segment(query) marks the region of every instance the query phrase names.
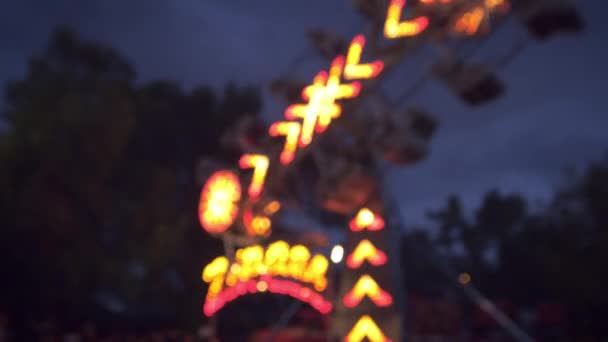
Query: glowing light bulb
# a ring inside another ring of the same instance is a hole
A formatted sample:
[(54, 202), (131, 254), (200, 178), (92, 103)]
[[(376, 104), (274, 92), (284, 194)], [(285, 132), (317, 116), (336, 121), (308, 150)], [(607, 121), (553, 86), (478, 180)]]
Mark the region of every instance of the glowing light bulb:
[(337, 245), (332, 248), (330, 256), (331, 261), (335, 264), (339, 264), (342, 260), (344, 255), (344, 249), (341, 245)]
[(359, 232), (366, 229), (372, 231), (378, 231), (384, 229), (384, 220), (380, 216), (376, 215), (367, 208), (362, 208), (358, 213), (354, 219), (350, 223), (350, 227), (351, 231), (355, 232)]

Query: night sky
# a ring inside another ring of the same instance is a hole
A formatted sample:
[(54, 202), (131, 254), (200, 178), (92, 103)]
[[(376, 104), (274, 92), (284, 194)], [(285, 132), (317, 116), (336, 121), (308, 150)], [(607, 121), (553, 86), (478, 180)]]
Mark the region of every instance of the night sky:
[[(508, 192), (521, 192), (534, 200), (545, 200), (562, 178), (564, 167), (579, 167), (608, 153), (608, 92), (605, 88), (608, 77), (608, 22), (605, 18), (608, 5), (605, 1), (587, 0), (577, 2), (588, 26), (585, 34), (560, 36), (540, 44), (529, 39), (527, 49), (510, 64), (496, 71), (508, 86), (507, 94), (495, 102), (475, 109), (468, 108), (438, 82), (429, 82), (405, 103), (422, 106), (440, 120), (441, 125), (433, 144), (433, 151), (427, 160), (413, 167), (392, 170), (391, 174), (406, 223), (421, 222), (426, 209), (440, 206), (451, 193), (462, 195), (468, 207), (476, 206), (485, 191), (495, 188)], [(85, 37), (107, 43), (117, 49), (133, 63), (141, 80), (170, 79), (180, 82), (187, 89), (198, 84), (209, 84), (220, 90), (227, 81), (233, 80), (240, 84), (260, 85), (286, 72), (291, 61), (308, 48), (303, 29), (310, 26), (326, 27), (350, 37), (362, 31), (365, 21), (354, 12), (348, 0), (254, 0), (52, 0), (2, 1), (0, 9), (0, 81), (23, 77), (27, 57), (44, 48), (53, 27), (58, 24), (69, 24)], [(473, 59), (495, 64), (526, 32), (515, 19), (501, 29)], [(421, 75), (428, 64), (428, 55), (422, 54), (392, 74), (384, 89), (394, 98), (405, 90)], [(327, 64), (312, 56), (294, 70), (295, 75), (307, 80)], [(269, 120), (281, 117), (282, 105), (265, 95), (264, 117)]]

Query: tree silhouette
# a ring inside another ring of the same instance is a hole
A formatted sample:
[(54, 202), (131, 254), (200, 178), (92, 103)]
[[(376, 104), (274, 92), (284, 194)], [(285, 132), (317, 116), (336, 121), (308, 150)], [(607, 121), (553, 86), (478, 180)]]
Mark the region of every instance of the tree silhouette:
[(228, 85), (222, 97), (217, 97), (210, 88), (202, 86), (186, 92), (173, 82), (159, 81), (137, 86), (133, 67), (114, 50), (99, 44), (78, 39), (69, 29), (58, 29), (53, 33), (49, 45), (43, 53), (31, 59), (24, 79), (8, 83), (6, 90), (8, 109), (0, 115), (9, 126), (0, 139), (0, 184), (3, 190), (0, 199), (3, 233), (0, 249), (0, 263), (7, 276), (2, 279), (9, 290), (0, 294), (2, 302), (11, 307), (42, 314), (55, 310), (66, 316), (97, 312), (99, 308), (126, 316), (157, 312), (174, 320), (200, 322), (201, 282), (198, 275), (205, 262), (221, 252), (219, 243), (201, 232), (196, 219), (196, 206), (200, 189), (195, 179), (195, 166), (201, 157), (224, 158), (219, 142), (221, 135), (245, 113), (257, 113), (262, 105), (256, 89)]

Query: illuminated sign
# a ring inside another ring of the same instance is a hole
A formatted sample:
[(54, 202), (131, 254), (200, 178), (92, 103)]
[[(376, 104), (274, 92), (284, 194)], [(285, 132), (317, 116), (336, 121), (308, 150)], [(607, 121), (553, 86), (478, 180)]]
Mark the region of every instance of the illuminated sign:
[(365, 261), (369, 262), (372, 266), (379, 266), (383, 265), (387, 263), (388, 259), (385, 253), (378, 249), (369, 241), (369, 240), (365, 239), (359, 242), (359, 243), (352, 253), (347, 257), (346, 264), (348, 268), (354, 269), (359, 268)]
[[(290, 246), (285, 241), (278, 241), (265, 248), (257, 245), (237, 250), (234, 262), (225, 257), (218, 257), (203, 269), (202, 278), (209, 286), (204, 309), (206, 315), (211, 316), (229, 302), (248, 293), (270, 292), (288, 295), (308, 303), (322, 313), (328, 313), (333, 305), (318, 294), (327, 287), (326, 273), (330, 262), (322, 255), (312, 255), (304, 245)], [(380, 60), (364, 63), (360, 62), (366, 42), (364, 35), (356, 35), (352, 41), (345, 56), (338, 56), (333, 59), (328, 70), (318, 72), (311, 83), (302, 92), (302, 99), (307, 103), (295, 103), (284, 110), (285, 121), (274, 122), (269, 128), (268, 134), (273, 137), (284, 136), (285, 142), (279, 158), (280, 164), (287, 165), (294, 161), (298, 150), (312, 144), (315, 134), (322, 134), (334, 120), (341, 116), (343, 107), (336, 101), (355, 98), (362, 92), (362, 84), (356, 81), (377, 78), (385, 69), (385, 63)], [(237, 176), (231, 173), (221, 173), (211, 177), (203, 189), (199, 206), (199, 218), (204, 229), (211, 233), (223, 233), (234, 223), (239, 211), (238, 204), (241, 200), (241, 186)], [(265, 154), (245, 154), (240, 158), (239, 165), (241, 169), (253, 169), (253, 175), (247, 191), (242, 218), (247, 234), (254, 236), (269, 236), (272, 223), (269, 217), (280, 209), (279, 202), (272, 202), (261, 208), (260, 199), (264, 190), (271, 159)], [(412, 37), (423, 33), (429, 26), (429, 18), (424, 16), (403, 20), (403, 11), (407, 0), (390, 0), (384, 23), (384, 36), (389, 39)], [(391, 306), (393, 299), (390, 294), (382, 289), (370, 275), (364, 274), (343, 298), (344, 305), (351, 308), (356, 306), (367, 296), (377, 307)], [(382, 266), (388, 262), (387, 255), (368, 240), (363, 239), (347, 258), (346, 263), (350, 269), (358, 269), (366, 262), (373, 266)], [(359, 319), (344, 340), (348, 342), (359, 342), (366, 339), (372, 342), (391, 342), (369, 315)], [(364, 207), (348, 225), (352, 232), (377, 232), (384, 228), (384, 219)], [(478, 30), (484, 18), (478, 8), (473, 8), (454, 23), (454, 30), (471, 34)], [(504, 5), (507, 0), (483, 0), (483, 8), (491, 11)], [(419, 0), (424, 5), (452, 3), (452, 0)]]
[(281, 121), (273, 124), (269, 129), (269, 134), (274, 137), (279, 136), (286, 136), (285, 144), (280, 156), (280, 160), (283, 165), (286, 165), (290, 163), (294, 160), (296, 150), (297, 150), (299, 136), (302, 129), (300, 122), (287, 122)]
[(247, 154), (242, 156), (239, 162), (241, 168), (244, 169), (253, 168), (254, 171), (250, 186), (248, 190), (249, 197), (253, 199), (257, 199), (259, 197), (263, 190), (267, 172), (269, 165), (269, 160), (267, 156), (255, 154)]
[(343, 342), (363, 342), (366, 338), (371, 342), (391, 342), (391, 340), (386, 337), (374, 321), (370, 316), (364, 315), (366, 316), (362, 316), (345, 338)]
[[(383, 308), (389, 308), (393, 303), (393, 298), (390, 293), (382, 289), (375, 279), (369, 274), (361, 274), (350, 290), (343, 295), (342, 302), (345, 308), (352, 309), (360, 305), (366, 296), (376, 307)], [(388, 262), (388, 258), (386, 254), (380, 250), (368, 239), (362, 239), (347, 258), (346, 263), (348, 268), (353, 269), (358, 269), (367, 261), (371, 266), (378, 267), (384, 265)], [(344, 339), (345, 342), (360, 342), (366, 340), (374, 342), (384, 342), (391, 341), (385, 335), (381, 328), (373, 321), (369, 315), (363, 315), (359, 319), (348, 333)], [(376, 232), (384, 229), (384, 220), (367, 208), (362, 208), (350, 222), (350, 228), (352, 232), (359, 233), (365, 230), (372, 232)]]
[(358, 35), (353, 40), (347, 54), (346, 61), (346, 65), (344, 69), (344, 78), (349, 80), (356, 79), (367, 79), (374, 78), (380, 74), (384, 67), (384, 64), (381, 60), (366, 64), (360, 64), (361, 55), (365, 45), (365, 37), (362, 35)]
[(406, 0), (391, 0), (388, 9), (385, 25), (384, 33), (386, 38), (392, 39), (404, 37), (409, 37), (417, 35), (423, 32), (429, 26), (429, 21), (427, 17), (419, 17), (411, 20), (401, 21), (402, 12), (406, 2)]
[(213, 234), (222, 233), (228, 229), (234, 222), (237, 216), (239, 208), (238, 203), (241, 198), (241, 187), (240, 182), (236, 174), (230, 171), (218, 171), (209, 178), (202, 190), (199, 205), (199, 220), (204, 230)]
[[(206, 266), (202, 273), (202, 278), (209, 286), (204, 310), (206, 315), (210, 316), (230, 301), (240, 296), (248, 293), (269, 291), (270, 292), (287, 294), (310, 304), (322, 313), (330, 312), (332, 305), (318, 293), (324, 291), (328, 285), (326, 275), (329, 263), (326, 257), (320, 254), (312, 255), (308, 249), (302, 245), (290, 246), (286, 241), (278, 241), (271, 244), (266, 248), (258, 245), (246, 247), (236, 251), (235, 260), (231, 265), (227, 257), (219, 256)], [(299, 284), (297, 282), (313, 285), (314, 290)], [(286, 280), (292, 279), (298, 282)]]
[(376, 306), (383, 307), (390, 306), (393, 302), (392, 296), (385, 291), (383, 291), (372, 277), (368, 275), (362, 275), (359, 279), (350, 292), (346, 294), (343, 301), (345, 306), (349, 308), (355, 308), (362, 300), (366, 296), (373, 301)]
[(321, 72), (315, 78), (312, 85), (306, 87), (303, 91), (303, 98), (309, 102), (306, 104), (296, 104), (286, 108), (285, 115), (288, 119), (303, 118), (302, 129), (299, 142), (300, 147), (305, 147), (311, 143), (315, 131), (322, 132), (328, 127), (332, 119), (338, 118), (341, 113), (341, 109), (339, 105), (335, 103), (336, 100), (353, 98), (359, 95), (361, 87), (360, 83), (356, 82), (349, 84), (341, 84), (340, 80), (342, 75), (345, 63), (344, 57), (340, 56), (334, 59), (330, 67), (329, 73)]

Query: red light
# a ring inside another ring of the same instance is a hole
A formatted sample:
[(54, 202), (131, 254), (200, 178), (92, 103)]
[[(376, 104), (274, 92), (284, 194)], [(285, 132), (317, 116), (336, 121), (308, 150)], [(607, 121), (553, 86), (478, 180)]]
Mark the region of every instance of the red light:
[(332, 310), (333, 305), (318, 293), (297, 283), (291, 281), (275, 279), (271, 277), (265, 276), (259, 280), (251, 280), (244, 282), (239, 282), (234, 286), (226, 289), (221, 292), (214, 298), (207, 298), (203, 307), (203, 312), (207, 317), (211, 317), (220, 310), (228, 303), (248, 293), (252, 294), (260, 292), (268, 292), (277, 294), (288, 295), (294, 298), (310, 305), (322, 314), (327, 314)]

